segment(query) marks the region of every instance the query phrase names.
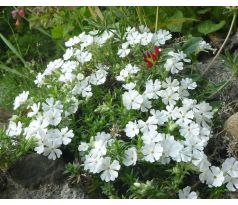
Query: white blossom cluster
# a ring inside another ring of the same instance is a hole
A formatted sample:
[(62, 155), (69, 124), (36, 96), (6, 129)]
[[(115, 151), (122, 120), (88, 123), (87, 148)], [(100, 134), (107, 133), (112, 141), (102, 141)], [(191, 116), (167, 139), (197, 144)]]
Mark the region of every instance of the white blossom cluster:
[[(15, 98), (14, 105), (14, 110), (18, 110), (21, 106), (25, 106), (29, 111), (27, 114), (28, 124), (23, 124), (21, 121), (11, 120), (6, 133), (11, 137), (15, 137), (23, 134), (28, 139), (33, 138), (37, 140), (37, 146), (35, 150), (38, 154), (42, 154), (54, 160), (62, 155), (61, 146), (69, 144), (74, 136), (73, 131), (66, 126), (62, 125), (65, 120), (67, 120), (68, 116), (76, 112), (79, 104), (78, 96), (81, 96), (86, 99), (92, 96), (92, 86), (102, 85), (106, 81), (108, 66), (101, 64), (97, 64), (94, 70), (89, 76), (85, 76), (82, 71), (81, 67), (92, 59), (92, 54), (85, 49), (92, 44), (102, 45), (102, 42), (105, 42), (112, 37), (112, 32), (105, 32), (99, 36), (87, 35), (83, 33), (76, 37), (71, 38), (64, 44), (68, 47), (65, 52), (63, 58), (55, 60), (49, 63), (43, 73), (39, 73), (36, 78), (35, 83), (40, 89), (49, 89), (49, 96), (41, 101), (35, 102), (31, 99), (28, 99), (29, 93), (28, 91), (24, 91)], [(61, 87), (56, 89), (62, 89), (67, 96), (65, 101), (52, 96), (50, 90), (53, 89), (53, 82)]]
[[(140, 64), (136, 65), (130, 61), (115, 75), (115, 80), (122, 84), (123, 92), (121, 98), (122, 104), (127, 111), (132, 110), (149, 114), (147, 119), (130, 119), (124, 128), (124, 134), (130, 141), (141, 140), (143, 145), (139, 148), (132, 143), (124, 151), (123, 161), (111, 156), (108, 152), (117, 139), (112, 137), (106, 130), (97, 133), (90, 142), (81, 142), (78, 148), (82, 157), (84, 169), (95, 174), (100, 174), (101, 179), (107, 182), (115, 180), (118, 176), (121, 166), (135, 166), (138, 161), (145, 161), (149, 163), (155, 163), (167, 164), (173, 161), (191, 163), (200, 171), (199, 179), (210, 187), (218, 187), (224, 184), (231, 191), (238, 189), (238, 162), (233, 158), (226, 159), (221, 168), (211, 165), (204, 153), (204, 149), (212, 135), (210, 124), (213, 117), (212, 107), (207, 102), (199, 102), (189, 96), (198, 85), (190, 78), (181, 78), (176, 76), (191, 61), (183, 51), (175, 50), (167, 53), (167, 58), (163, 66), (168, 75), (165, 79), (155, 79), (149, 78), (142, 82), (135, 80), (141, 73), (142, 68)], [(53, 160), (62, 156), (61, 146), (69, 144), (74, 136), (73, 130), (66, 126), (69, 116), (77, 111), (79, 104), (79, 98), (87, 99), (93, 96), (93, 86), (104, 84), (110, 71), (110, 67), (96, 62), (94, 68), (90, 68), (91, 72), (85, 73), (82, 67), (87, 66), (93, 59), (93, 55), (87, 48), (94, 45), (101, 47), (111, 38), (118, 42), (112, 31), (106, 31), (99, 35), (97, 30), (87, 34), (85, 32), (68, 40), (65, 44), (67, 48), (62, 58), (50, 62), (43, 73), (39, 73), (34, 82), (41, 89), (50, 90), (48, 98), (36, 100), (29, 97), (29, 92), (25, 91), (15, 98), (14, 109), (18, 111), (20, 107), (28, 108), (27, 119), (23, 121), (12, 119), (7, 130), (7, 134), (12, 137), (23, 135), (28, 139), (35, 138), (38, 144), (35, 150), (38, 154), (43, 154)], [(124, 42), (119, 47), (117, 55), (120, 61), (129, 56), (136, 46), (163, 46), (172, 36), (168, 31), (162, 30), (153, 33), (146, 27), (140, 25), (139, 29), (128, 27), (123, 38)], [(189, 186), (179, 192), (179, 198), (197, 198), (197, 194), (191, 191)], [(66, 94), (63, 98), (52, 94), (52, 91), (60, 91)], [(204, 49), (210, 50), (207, 45)], [(160, 107), (154, 106), (160, 104)]]

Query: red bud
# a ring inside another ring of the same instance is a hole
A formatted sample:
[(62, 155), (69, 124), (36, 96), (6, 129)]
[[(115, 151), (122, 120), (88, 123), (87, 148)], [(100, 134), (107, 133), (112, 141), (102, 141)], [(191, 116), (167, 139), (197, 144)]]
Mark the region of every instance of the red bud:
[(19, 18), (18, 17), (15, 24), (17, 28), (18, 27), (19, 27), (21, 23), (20, 22)]
[(19, 11), (18, 9), (18, 14), (20, 17), (24, 17), (25, 16), (25, 12), (24, 9), (20, 9)]

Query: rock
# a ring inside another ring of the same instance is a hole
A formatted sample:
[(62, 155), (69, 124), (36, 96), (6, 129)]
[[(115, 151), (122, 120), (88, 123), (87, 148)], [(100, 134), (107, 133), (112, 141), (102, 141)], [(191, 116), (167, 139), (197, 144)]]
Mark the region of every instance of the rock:
[(7, 187), (7, 178), (4, 172), (0, 171), (0, 193), (4, 191)]
[(0, 122), (5, 123), (8, 121), (11, 116), (11, 114), (2, 108), (0, 108)]
[(0, 127), (1, 129), (5, 129), (9, 119), (11, 116), (11, 114), (3, 109), (1, 107), (0, 110)]
[(238, 49), (238, 40), (237, 42), (238, 36), (238, 28), (236, 32), (233, 36), (230, 37), (226, 46), (225, 50), (229, 51), (233, 53), (234, 51)]
[(64, 199), (72, 199), (83, 198), (87, 198), (85, 194), (79, 186), (77, 187), (69, 187), (69, 185), (67, 184), (65, 184), (62, 189), (61, 194), (61, 198)]
[(23, 186), (17, 183), (9, 176), (8, 177), (8, 184), (7, 188), (4, 192), (0, 193), (0, 199), (73, 199), (71, 198), (77, 199), (81, 199), (88, 198), (86, 194), (79, 188), (78, 187), (70, 188), (67, 183), (57, 184), (49, 184), (43, 185), (35, 189), (24, 188)]
[(65, 164), (62, 159), (58, 159), (54, 161), (53, 160), (49, 160), (45, 157), (41, 155), (35, 154), (31, 154), (22, 158), (21, 160), (17, 161), (9, 171), (10, 174), (14, 181), (26, 188), (37, 188), (41, 185), (48, 184), (57, 184), (62, 182), (65, 177), (63, 173), (65, 169)]
[(234, 138), (238, 139), (238, 113), (235, 113), (235, 114), (231, 116), (226, 120), (224, 128), (226, 132)]

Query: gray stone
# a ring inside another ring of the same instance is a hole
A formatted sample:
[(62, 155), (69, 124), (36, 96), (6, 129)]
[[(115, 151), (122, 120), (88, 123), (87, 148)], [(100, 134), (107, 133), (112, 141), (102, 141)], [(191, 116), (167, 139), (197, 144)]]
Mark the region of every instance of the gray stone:
[(40, 186), (40, 185), (49, 184), (61, 183), (65, 177), (63, 173), (65, 169), (65, 164), (62, 159), (58, 159), (54, 161), (53, 160), (49, 160), (45, 157), (41, 155), (35, 154), (31, 154), (22, 158), (21, 160), (17, 161), (9, 171), (10, 174), (14, 181), (26, 188), (36, 188)]
[(88, 198), (86, 194), (78, 187), (76, 187), (72, 188), (68, 186), (67, 182), (60, 184), (48, 184), (39, 186), (37, 189), (32, 189), (26, 188), (21, 185), (17, 183), (9, 176), (8, 179), (8, 184), (7, 188), (4, 192), (0, 192), (0, 199), (81, 199)]
[(7, 179), (6, 174), (2, 171), (0, 169), (0, 193), (6, 189), (7, 187)]
[(235, 114), (231, 116), (226, 120), (224, 128), (230, 135), (238, 140), (238, 113), (235, 113)]

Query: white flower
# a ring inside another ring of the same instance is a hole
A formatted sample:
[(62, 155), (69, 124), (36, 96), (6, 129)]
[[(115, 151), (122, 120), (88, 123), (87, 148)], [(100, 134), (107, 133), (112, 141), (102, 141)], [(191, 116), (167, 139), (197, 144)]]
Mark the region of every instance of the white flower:
[(161, 87), (161, 83), (157, 78), (153, 83), (153, 80), (148, 80), (146, 83), (146, 91), (145, 89), (144, 95), (149, 99), (158, 99), (159, 95), (159, 92)]
[(35, 103), (30, 107), (32, 111), (30, 112), (28, 112), (27, 116), (30, 117), (32, 117), (36, 115), (39, 111), (40, 107), (40, 103)]
[(177, 60), (173, 58), (168, 58), (170, 59), (167, 59), (165, 64), (164, 66), (167, 72), (168, 71), (169, 71), (173, 74), (175, 74), (182, 70), (183, 70), (183, 63), (178, 61)]
[(199, 45), (198, 50), (201, 51), (206, 51), (206, 52), (210, 50), (211, 52), (212, 50), (213, 54), (215, 53), (217, 49), (212, 48), (210, 44), (203, 40), (202, 39), (199, 43)]
[(92, 54), (87, 51), (85, 51), (77, 49), (75, 52), (75, 55), (78, 61), (82, 64), (83, 64), (90, 61), (92, 57)]
[(24, 129), (24, 135), (26, 135), (26, 139), (29, 139), (33, 137), (40, 138), (40, 139), (42, 138), (42, 134), (46, 133), (47, 129), (47, 128), (49, 124), (48, 120), (43, 117), (44, 116), (39, 115), (36, 119), (30, 122), (29, 126)]
[(159, 160), (162, 155), (163, 151), (163, 150), (162, 146), (158, 143), (155, 143), (151, 142), (153, 143), (143, 145), (141, 152), (142, 152), (144, 156), (143, 159), (146, 161), (151, 162), (151, 163)]
[(225, 173), (229, 174), (230, 176), (238, 178), (238, 161), (233, 157), (229, 158), (228, 158), (223, 162), (222, 167), (222, 171)]
[(29, 91), (24, 91), (16, 97), (14, 101), (14, 110), (16, 110), (18, 108), (27, 101), (29, 93)]
[(95, 72), (96, 73), (91, 74), (89, 82), (94, 85), (100, 85), (104, 83), (106, 81), (107, 71), (103, 70), (104, 69), (100, 69)]
[(212, 166), (208, 169), (203, 171), (199, 176), (199, 178), (202, 183), (207, 182), (205, 183), (209, 185), (210, 186), (219, 187), (223, 184), (224, 178), (223, 173), (220, 169), (219, 167)]
[(139, 27), (139, 31), (142, 33), (149, 33), (150, 31), (150, 30), (147, 26), (141, 25)]
[(205, 144), (206, 146), (206, 141), (205, 141), (199, 138), (201, 137), (198, 136), (189, 136), (189, 138), (188, 136), (184, 142), (184, 145), (189, 149), (190, 149), (192, 153), (196, 150), (197, 151), (203, 151), (204, 149)]
[(119, 81), (125, 81), (125, 80), (129, 75), (129, 74), (128, 70), (123, 69), (123, 70), (120, 71), (120, 75), (118, 76), (116, 76), (116, 80)]
[(210, 103), (202, 102), (199, 104), (195, 105), (193, 109), (195, 118), (196, 118), (197, 123), (203, 123), (210, 122), (210, 118), (211, 120), (213, 116), (212, 107), (208, 104)]
[(125, 71), (126, 70), (131, 74), (137, 74), (140, 70), (140, 68), (138, 66), (130, 64), (129, 64), (125, 67)]
[(135, 122), (129, 121), (131, 122), (127, 122), (129, 123), (127, 124), (125, 129), (126, 135), (127, 136), (130, 138), (132, 138), (139, 134), (139, 129), (137, 124), (135, 120)]
[(225, 178), (224, 183), (227, 183), (226, 187), (231, 191), (236, 191), (237, 188), (238, 190), (238, 162), (235, 158), (231, 157), (232, 158), (228, 158), (223, 162), (222, 166), (222, 170), (224, 173)]
[(46, 76), (52, 75), (53, 72), (57, 70), (63, 65), (64, 61), (60, 58), (58, 59), (57, 59), (53, 61), (49, 62), (49, 64), (48, 64), (46, 69), (45, 70), (43, 74)]
[(90, 150), (90, 154), (94, 157), (100, 156), (101, 157), (105, 155), (106, 155), (107, 151), (107, 146), (106, 148), (107, 142), (108, 141), (99, 140), (97, 141), (95, 141), (94, 144), (94, 148)]
[(51, 114), (51, 112), (56, 110), (57, 111), (62, 112), (63, 106), (61, 102), (59, 101), (55, 101), (54, 98), (50, 97), (52, 98), (47, 98), (46, 101), (47, 102), (42, 104), (42, 108), (45, 113), (50, 112)]
[(113, 37), (114, 34), (113, 33), (110, 29), (110, 31), (106, 30), (100, 35), (96, 35), (98, 34), (98, 31), (93, 32), (95, 33), (91, 32), (89, 33), (94, 36), (94, 40), (95, 44), (100, 45), (98, 46), (102, 46), (105, 42), (106, 44), (106, 41), (112, 37)]
[(90, 155), (86, 155), (85, 157), (84, 166), (84, 170), (88, 170), (93, 173), (100, 173), (103, 160), (104, 159), (100, 156), (93, 156), (89, 154)]
[(143, 102), (142, 102), (140, 110), (142, 111), (140, 112), (146, 112), (152, 107), (152, 103), (144, 94), (143, 92), (142, 99), (143, 97)]
[(65, 145), (69, 144), (74, 136), (73, 131), (68, 129), (68, 127), (64, 127), (66, 128), (62, 128), (60, 132), (61, 132), (61, 135), (62, 143)]
[(137, 110), (140, 109), (142, 102), (143, 104), (143, 99), (142, 95), (140, 95), (137, 91), (133, 90), (128, 90), (130, 91), (126, 92), (122, 95), (123, 101), (123, 103), (126, 108), (126, 109), (131, 110), (129, 109), (133, 109)]
[(129, 90), (133, 90), (135, 88), (136, 84), (134, 83), (126, 83), (128, 84), (124, 84), (123, 87), (124, 89)]
[(88, 144), (89, 143), (83, 142), (82, 141), (78, 148), (79, 151), (82, 152), (87, 151), (89, 147)]
[(61, 65), (61, 69), (62, 73), (71, 73), (76, 70), (79, 65), (80, 64), (76, 61), (73, 61), (72, 60), (64, 62), (62, 66)]
[(184, 89), (188, 89), (192, 90), (196, 88), (197, 86), (196, 81), (195, 83), (192, 79), (188, 78), (183, 79), (181, 81), (181, 85)]
[(162, 134), (157, 132), (158, 131), (152, 130), (151, 131), (143, 133), (142, 138), (144, 144), (148, 144), (155, 143), (159, 142), (163, 140), (163, 138)]
[(39, 143), (38, 144), (34, 149), (34, 152), (35, 150), (37, 154), (42, 154), (44, 151), (44, 144), (41, 142)]
[(8, 126), (8, 129), (6, 130), (6, 134), (11, 137), (15, 136), (19, 136), (22, 132), (22, 123), (20, 121), (17, 123), (16, 123), (12, 121), (11, 120)]
[(199, 135), (200, 131), (200, 126), (197, 124), (193, 122), (189, 123), (191, 124), (185, 125), (187, 124), (183, 124), (179, 125), (181, 126), (181, 129), (179, 130), (181, 135), (185, 137), (185, 138), (190, 137), (195, 137)]
[(166, 78), (164, 82), (162, 82), (162, 87), (166, 89), (171, 89), (173, 91), (178, 91), (179, 89), (179, 81), (177, 79), (173, 79), (173, 81), (171, 77), (167, 77), (169, 78)]
[(44, 144), (46, 147), (45, 146), (43, 155), (46, 156), (48, 156), (48, 160), (49, 159), (55, 160), (56, 158), (60, 158), (61, 154), (62, 156), (62, 151), (59, 149), (57, 148), (59, 148), (61, 144), (60, 145), (57, 141), (51, 140), (46, 140)]
[(177, 118), (175, 115), (177, 112), (178, 107), (176, 107), (173, 105), (167, 105), (166, 108), (166, 110), (162, 110), (162, 113), (163, 111), (166, 116), (167, 114), (168, 119), (176, 120)]
[(102, 180), (107, 182), (112, 181), (114, 181), (118, 176), (118, 170), (120, 169), (120, 165), (118, 161), (116, 160), (114, 160), (111, 164), (111, 158), (109, 157), (105, 157), (107, 158), (104, 158), (102, 162), (101, 169), (103, 171), (101, 175), (100, 176)]
[(131, 32), (127, 35), (127, 39), (126, 37), (128, 43), (131, 45), (139, 44), (141, 39), (141, 34), (137, 31), (133, 31), (135, 32)]
[(188, 107), (181, 107), (179, 108), (174, 111), (174, 115), (178, 120), (177, 119), (176, 124), (181, 125), (179, 126), (188, 125), (190, 122), (191, 124), (192, 118), (193, 120), (194, 115), (193, 111), (189, 110), (188, 111)]
[(155, 131), (157, 128), (157, 124), (158, 122), (156, 118), (152, 116), (150, 116), (145, 123), (143, 120), (139, 120), (138, 123), (138, 127), (139, 127), (141, 132), (144, 133), (151, 131)]
[(43, 115), (44, 117), (48, 122), (50, 124), (56, 126), (60, 123), (62, 119), (61, 115), (61, 111), (56, 109), (54, 110), (50, 110), (46, 112), (45, 111)]
[(228, 183), (227, 184), (226, 186), (229, 191), (236, 191), (238, 188), (238, 178), (230, 177), (232, 176), (229, 175), (225, 176), (225, 178), (224, 183)]
[(145, 32), (141, 34), (141, 40), (140, 44), (145, 46), (149, 44), (150, 43), (151, 43), (153, 36), (153, 34), (148, 32), (149, 33)]
[(178, 61), (183, 61), (188, 63), (192, 61), (190, 59), (186, 59), (187, 55), (184, 53), (182, 52), (184, 51), (179, 51), (176, 53), (172, 51), (167, 54), (172, 57)]
[(159, 126), (160, 125), (164, 125), (165, 122), (168, 122), (169, 116), (167, 112), (163, 110), (161, 111), (152, 109), (151, 111), (150, 109), (150, 113), (157, 121)]
[(58, 80), (60, 81), (58, 82), (68, 83), (66, 82), (71, 82), (77, 77), (75, 75), (69, 72), (66, 73), (62, 74), (61, 74)]
[(112, 135), (111, 137), (111, 134), (103, 132), (98, 132), (95, 137), (95, 141), (99, 141), (106, 142), (110, 139), (111, 139)]
[(63, 56), (63, 58), (65, 61), (70, 59), (73, 55), (74, 54), (74, 50), (71, 46), (70, 48), (67, 48)]
[(128, 76), (130, 75), (132, 78), (133, 74), (137, 74), (140, 70), (140, 68), (136, 66), (131, 64), (127, 64), (125, 68), (120, 71), (120, 75), (118, 76), (116, 76), (117, 81), (125, 81)]
[(36, 87), (41, 87), (43, 85), (45, 77), (45, 75), (41, 73), (38, 73), (35, 80), (34, 79), (34, 83), (38, 86)]
[(121, 58), (123, 58), (127, 56), (130, 52), (130, 49), (128, 48), (129, 44), (127, 43), (123, 43), (122, 46), (122, 48), (118, 50), (118, 51), (117, 55)]
[(154, 35), (152, 41), (156, 46), (164, 45), (166, 41), (172, 38), (172, 35), (168, 32), (170, 31), (162, 30), (161, 29), (157, 31)]
[(161, 144), (163, 148), (163, 154), (167, 157), (171, 157), (175, 159), (179, 157), (180, 152), (183, 148), (184, 147), (180, 143), (175, 140), (174, 141), (174, 136), (172, 136), (168, 134), (164, 134), (162, 135), (163, 137), (163, 142), (162, 140)]
[(71, 38), (66, 42), (65, 43), (66, 48), (67, 47), (71, 47), (79, 43), (80, 41), (79, 37), (75, 36)]
[(197, 150), (194, 150), (193, 152), (192, 159), (192, 163), (199, 168), (200, 171), (205, 171), (209, 169), (209, 166), (211, 166), (211, 164), (208, 160), (206, 155), (204, 154), (205, 153)]
[(160, 95), (164, 104), (166, 105), (170, 104), (168, 105), (175, 105), (179, 99), (180, 98), (178, 93), (169, 88), (165, 89), (167, 90), (162, 90), (160, 91)]
[(85, 79), (81, 81), (77, 84), (75, 86), (72, 91), (72, 92), (74, 95), (79, 94), (81, 94), (83, 98), (84, 97), (91, 97), (93, 95), (91, 91), (92, 89), (91, 85), (89, 83), (87, 78), (85, 78)]
[(83, 33), (81, 33), (78, 37), (80, 40), (80, 44), (81, 48), (84, 48), (92, 44), (93, 42), (93, 37), (90, 35), (86, 35), (84, 31)]
[(128, 149), (125, 151), (125, 156), (123, 162), (124, 165), (127, 166), (135, 165), (137, 160), (137, 153), (136, 148), (132, 147)]
[(185, 187), (183, 190), (179, 190), (179, 198), (182, 199), (196, 199), (198, 198), (197, 193), (193, 191), (192, 193), (191, 191), (191, 187), (189, 186)]

